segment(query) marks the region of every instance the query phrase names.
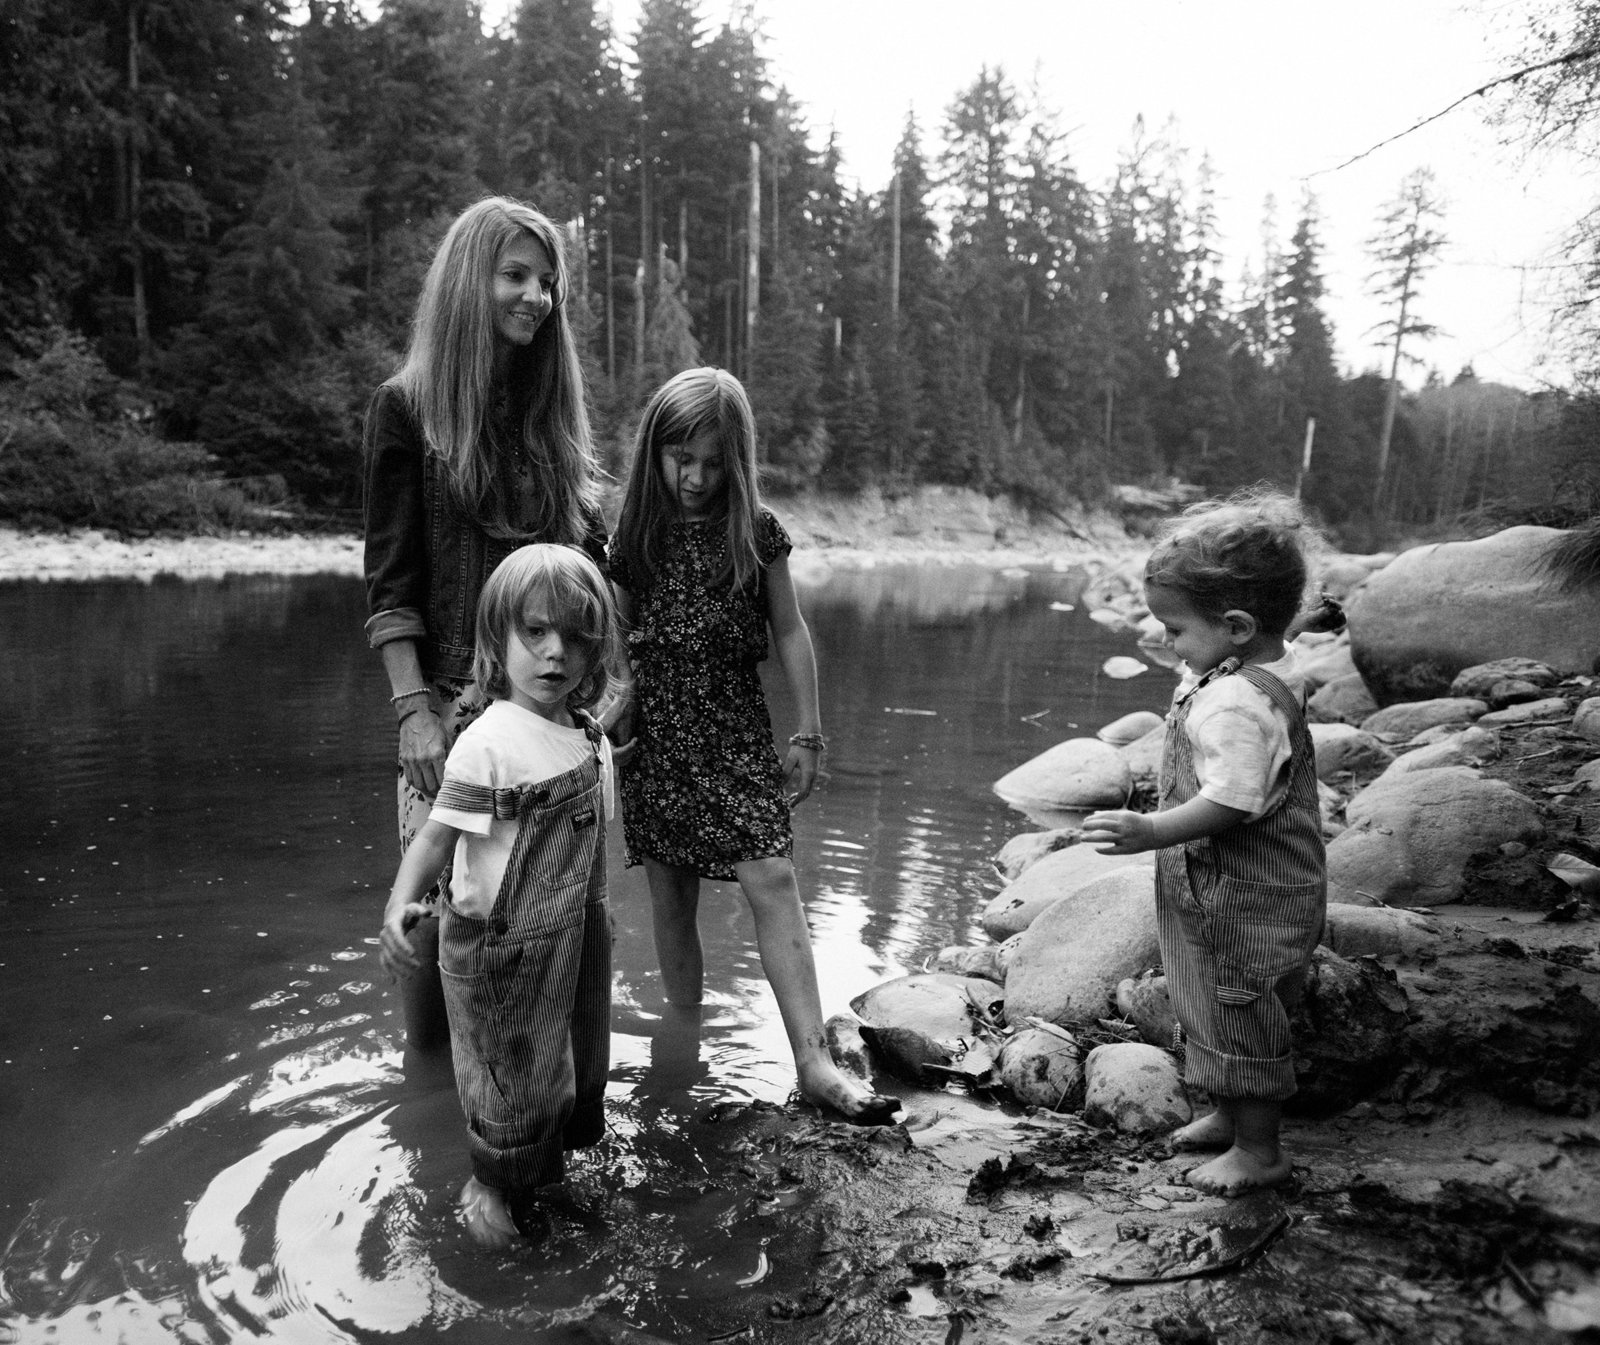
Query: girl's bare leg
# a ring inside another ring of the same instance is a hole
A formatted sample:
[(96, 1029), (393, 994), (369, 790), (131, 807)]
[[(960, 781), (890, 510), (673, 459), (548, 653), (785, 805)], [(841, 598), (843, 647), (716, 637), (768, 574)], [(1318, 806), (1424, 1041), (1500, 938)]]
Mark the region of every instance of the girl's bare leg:
[(654, 940), (662, 977), (664, 997), (669, 1004), (686, 1007), (701, 1004), (703, 996), (703, 952), (697, 925), (699, 877), (695, 870), (669, 865), (646, 857), (644, 865), (651, 897)]
[(762, 966), (774, 992), (793, 1053), (801, 1092), (812, 1103), (830, 1108), (861, 1124), (889, 1123), (900, 1100), (879, 1094), (840, 1070), (827, 1048), (810, 936), (793, 866), (787, 858), (774, 857), (737, 864), (736, 873), (753, 913)]

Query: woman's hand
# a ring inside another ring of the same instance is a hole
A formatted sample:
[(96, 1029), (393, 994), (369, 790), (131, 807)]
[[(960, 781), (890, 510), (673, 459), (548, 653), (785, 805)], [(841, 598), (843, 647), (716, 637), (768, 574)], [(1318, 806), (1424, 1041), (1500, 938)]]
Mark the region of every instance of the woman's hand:
[(787, 795), (788, 806), (792, 809), (805, 800), (813, 790), (817, 777), (821, 754), (819, 749), (790, 744), (784, 767), (784, 779), (794, 783), (794, 792)]
[(399, 760), (408, 785), (429, 799), (437, 795), (449, 746), (446, 734), (439, 715), (429, 705), (409, 713), (399, 725)]

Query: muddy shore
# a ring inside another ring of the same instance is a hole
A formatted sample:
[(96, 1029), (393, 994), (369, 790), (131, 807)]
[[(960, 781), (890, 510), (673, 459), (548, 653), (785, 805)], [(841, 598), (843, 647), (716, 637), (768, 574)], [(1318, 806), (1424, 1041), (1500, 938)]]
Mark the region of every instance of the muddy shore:
[[(902, 1124), (865, 1130), (839, 1124), (804, 1106), (721, 1104), (692, 1122), (711, 1170), (661, 1179), (741, 1191), (764, 1213), (766, 1274), (692, 1322), (637, 1324), (602, 1302), (539, 1333), (542, 1340), (912, 1343), (1213, 1342), (1430, 1342), (1497, 1345), (1600, 1339), (1600, 1114), (1590, 1042), (1600, 1041), (1600, 927), (1590, 918), (1559, 922), (1521, 887), (1480, 884), (1473, 905), (1437, 913), (1453, 932), (1437, 961), (1395, 971), (1446, 1058), (1424, 1062), (1341, 1115), (1293, 1118), (1284, 1133), (1297, 1167), (1288, 1188), (1229, 1201), (1196, 1194), (1182, 1180), (1195, 1156), (1167, 1154), (1164, 1143), (1095, 1129), (1076, 1117), (1026, 1111), (992, 1098), (879, 1081), (907, 1101)], [(1115, 519), (1083, 517), (1041, 525), (955, 493), (932, 492), (910, 502), (775, 502), (797, 543), (797, 566), (925, 557), (1009, 565), (1034, 560), (1113, 561), (1138, 547)], [(352, 536), (121, 539), (93, 533), (43, 534), (0, 528), (0, 579), (211, 577), (229, 573), (360, 573), (360, 541)], [(634, 1192), (587, 1191), (598, 1255), (634, 1255)], [(1448, 1051), (1490, 1013), (1502, 1014), (1504, 1052)], [(1558, 782), (1532, 744), (1519, 754), (1517, 787), (1535, 797)], [(1564, 1044), (1554, 1065), (1525, 1045), (1543, 1035)]]

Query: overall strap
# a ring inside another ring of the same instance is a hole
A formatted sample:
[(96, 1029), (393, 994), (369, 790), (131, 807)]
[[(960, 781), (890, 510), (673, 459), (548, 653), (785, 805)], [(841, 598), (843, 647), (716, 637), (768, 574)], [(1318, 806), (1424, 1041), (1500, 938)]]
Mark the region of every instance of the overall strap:
[(1304, 719), (1304, 708), (1299, 700), (1280, 678), (1255, 665), (1240, 664), (1233, 670), (1241, 675), (1255, 687), (1269, 697), (1287, 716), (1291, 725)]

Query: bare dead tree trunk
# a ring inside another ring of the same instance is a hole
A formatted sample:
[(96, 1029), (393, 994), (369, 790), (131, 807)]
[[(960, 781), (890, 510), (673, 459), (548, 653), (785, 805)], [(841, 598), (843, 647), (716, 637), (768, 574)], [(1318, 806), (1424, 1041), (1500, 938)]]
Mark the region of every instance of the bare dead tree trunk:
[(758, 141), (751, 139), (749, 147), (749, 199), (746, 232), (745, 316), (744, 333), (745, 345), (743, 362), (744, 376), (749, 377), (755, 342), (756, 325), (758, 316), (761, 237), (760, 184), (760, 149)]
[(150, 340), (146, 291), (145, 263), (141, 232), (141, 131), (138, 0), (130, 0), (127, 13), (129, 119), (127, 137), (128, 172), (127, 177), (128, 202), (127, 207), (132, 310), (137, 366), (141, 381), (148, 378), (150, 363)]
[(607, 375), (613, 394), (615, 390), (616, 370), (615, 310), (613, 277), (614, 273), (613, 230), (613, 189), (612, 185), (613, 161), (608, 143), (606, 156), (605, 185), (606, 213), (605, 218), (605, 311), (607, 354)]

